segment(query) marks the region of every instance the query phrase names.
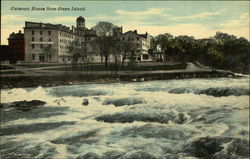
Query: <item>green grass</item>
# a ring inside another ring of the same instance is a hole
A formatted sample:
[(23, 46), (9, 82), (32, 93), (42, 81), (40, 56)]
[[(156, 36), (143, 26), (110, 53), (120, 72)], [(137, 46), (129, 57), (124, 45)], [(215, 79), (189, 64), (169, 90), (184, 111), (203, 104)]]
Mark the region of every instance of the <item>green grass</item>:
[(19, 71), (9, 71), (5, 72), (1, 72), (0, 74), (25, 74), (23, 72)]
[(1, 65), (0, 67), (0, 71), (1, 70), (14, 69), (12, 66), (5, 65)]
[[(121, 71), (147, 71), (164, 70), (169, 70), (182, 69), (186, 69), (187, 64), (185, 63), (179, 63), (181, 64), (171, 65), (164, 65), (146, 66), (135, 66), (134, 69), (132, 67), (128, 66), (124, 66), (122, 70), (121, 68)], [(103, 65), (89, 65), (88, 67), (83, 65), (81, 65), (76, 68), (73, 70), (81, 70), (83, 71), (88, 69), (90, 71), (106, 71), (106, 67)], [(72, 66), (68, 65), (67, 67), (57, 68), (49, 68), (45, 70), (50, 70), (67, 71), (72, 71)], [(115, 71), (115, 65), (111, 65), (110, 67), (109, 65), (109, 70), (111, 70)]]
[(24, 67), (31, 68), (43, 67), (56, 66), (63, 66), (66, 64), (17, 64), (16, 66)]

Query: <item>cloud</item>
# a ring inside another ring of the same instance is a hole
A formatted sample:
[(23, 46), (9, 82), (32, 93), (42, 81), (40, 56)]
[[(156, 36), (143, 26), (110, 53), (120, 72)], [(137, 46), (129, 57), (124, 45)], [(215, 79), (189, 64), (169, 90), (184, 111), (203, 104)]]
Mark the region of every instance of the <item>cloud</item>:
[(145, 11), (130, 11), (120, 10), (116, 10), (116, 13), (120, 16), (134, 16), (139, 17), (150, 16), (155, 15), (164, 16), (168, 16), (170, 15), (163, 13), (168, 9), (162, 8), (150, 8)]
[(152, 35), (155, 36), (165, 33), (169, 33), (175, 36), (181, 35), (185, 35), (192, 36), (199, 39), (200, 38), (207, 38), (215, 35), (217, 31), (220, 31), (225, 32), (230, 34), (235, 35), (239, 37), (244, 37), (248, 39), (249, 41), (249, 29), (247, 28), (234, 28), (220, 29), (222, 30), (207, 28), (205, 25), (201, 24), (192, 24), (190, 23), (182, 24), (167, 26), (161, 26), (137, 25), (137, 27), (135, 27), (134, 23), (137, 24), (134, 22), (130, 22), (132, 23), (123, 24), (124, 32), (128, 31), (129, 30), (133, 30), (137, 29), (139, 33), (143, 33), (147, 32)]
[(28, 21), (32, 19), (32, 18), (21, 15), (18, 15), (9, 14), (5, 15), (2, 15), (1, 17), (2, 25), (8, 25), (12, 23), (21, 22)]
[(41, 20), (45, 23), (50, 23), (54, 24), (58, 23), (59, 24), (63, 24), (67, 23), (74, 24), (76, 19), (76, 16), (54, 16), (56, 17), (46, 18)]
[(212, 12), (204, 12), (200, 13), (187, 16), (181, 16), (177, 17), (179, 16), (168, 18), (171, 20), (186, 20), (190, 19), (205, 18), (209, 18), (209, 17), (222, 14), (224, 11), (225, 10), (220, 10), (222, 11)]
[(148, 19), (154, 16), (162, 17), (166, 17), (170, 16), (169, 14), (165, 14), (164, 12), (169, 9), (159, 8), (148, 8), (147, 10), (141, 11), (134, 11), (120, 10), (116, 10), (116, 15), (112, 16), (101, 14), (99, 14), (95, 16), (91, 17), (87, 17), (88, 20), (93, 21), (102, 21), (117, 22), (115, 23), (122, 22), (127, 22), (135, 20), (143, 20)]
[(221, 28), (227, 29), (238, 28), (238, 29), (245, 28), (249, 28), (249, 13), (246, 12), (246, 13), (241, 14), (238, 19), (233, 19), (229, 20), (222, 24), (217, 25)]

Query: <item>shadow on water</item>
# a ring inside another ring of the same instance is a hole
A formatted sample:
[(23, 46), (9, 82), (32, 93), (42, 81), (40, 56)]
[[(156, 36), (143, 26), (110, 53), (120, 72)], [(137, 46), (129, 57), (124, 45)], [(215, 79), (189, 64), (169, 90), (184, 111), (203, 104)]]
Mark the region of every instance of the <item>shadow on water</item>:
[(138, 104), (142, 104), (144, 102), (143, 99), (139, 98), (134, 98), (136, 97), (132, 98), (130, 97), (128, 98), (112, 99), (108, 99), (103, 102), (103, 105), (107, 105), (112, 104), (116, 106), (132, 105)]
[(165, 125), (157, 125), (151, 124), (147, 124), (142, 126), (137, 126), (129, 128), (124, 129), (121, 134), (121, 136), (128, 136), (133, 137), (142, 136), (146, 138), (164, 138), (174, 140), (179, 140), (186, 139), (192, 136), (195, 132), (183, 129), (182, 127), (176, 125), (176, 127), (169, 127)]
[(10, 126), (5, 128), (1, 128), (1, 135), (14, 135), (18, 134), (27, 133), (39, 132), (48, 130), (57, 128), (64, 125), (73, 125), (76, 123), (74, 122), (68, 122), (63, 121), (63, 122), (46, 123), (41, 123), (26, 125), (18, 125)]
[(68, 109), (68, 107), (51, 107), (45, 106), (47, 107), (38, 107), (29, 111), (24, 111), (12, 108), (1, 108), (1, 124), (11, 121), (23, 118), (28, 119), (46, 118), (49, 117), (59, 115), (64, 115), (65, 113)]
[(71, 87), (70, 89), (66, 89), (63, 87), (56, 87), (58, 88), (54, 88), (50, 90), (49, 89), (49, 94), (55, 96), (59, 97), (70, 96), (76, 97), (91, 96), (96, 96), (107, 95), (108, 93), (107, 91), (101, 90), (92, 90), (87, 88), (81, 87)]
[(237, 96), (248, 95), (250, 94), (249, 89), (239, 88), (221, 88), (217, 87), (219, 88), (212, 88), (202, 89), (184, 88), (176, 88), (169, 90), (169, 93), (177, 94), (190, 93), (199, 94), (197, 95), (203, 94), (216, 97), (233, 96)]
[(178, 124), (182, 124), (188, 120), (189, 119), (189, 115), (187, 113), (183, 112), (178, 112), (174, 113), (170, 111), (171, 112), (160, 112), (157, 110), (152, 110), (149, 112), (146, 110), (131, 110), (133, 111), (128, 111), (120, 112), (113, 114), (107, 114), (99, 116), (95, 118), (98, 121), (102, 121), (112, 123), (131, 123), (135, 121), (150, 122), (156, 122), (164, 124), (168, 124), (170, 120)]
[(56, 148), (49, 145), (45, 145), (37, 144), (39, 145), (29, 146), (31, 145), (27, 143), (23, 143), (11, 141), (0, 145), (1, 157), (4, 159), (29, 159), (38, 158), (36, 159), (50, 158), (56, 154), (57, 153)]
[(58, 144), (66, 144), (70, 145), (74, 144), (73, 145), (78, 143), (82, 143), (81, 144), (89, 141), (89, 139), (93, 139), (94, 137), (98, 136), (98, 134), (99, 130), (90, 130), (92, 131), (82, 132), (75, 136), (69, 137), (59, 138), (51, 141), (51, 143)]

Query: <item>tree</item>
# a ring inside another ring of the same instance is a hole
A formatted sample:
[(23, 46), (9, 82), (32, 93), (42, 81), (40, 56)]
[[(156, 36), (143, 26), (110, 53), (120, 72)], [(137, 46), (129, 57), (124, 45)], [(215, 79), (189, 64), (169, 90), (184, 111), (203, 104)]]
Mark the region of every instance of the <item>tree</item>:
[(122, 58), (121, 69), (123, 69), (125, 61), (127, 58), (128, 56), (129, 58), (132, 54), (132, 52), (135, 52), (136, 48), (136, 47), (135, 43), (133, 43), (129, 41), (124, 41), (122, 42), (120, 47), (121, 47)]
[(120, 66), (122, 59), (121, 61), (122, 57), (122, 50), (123, 52), (122, 48), (122, 44), (123, 45), (121, 41), (117, 41), (113, 47), (111, 49), (112, 56), (114, 60), (114, 67), (116, 76), (118, 73), (119, 68), (120, 70)]
[(110, 52), (112, 48), (116, 43), (117, 41), (114, 37), (110, 36), (100, 36), (98, 37), (97, 37), (95, 41), (99, 47), (100, 55), (103, 56), (104, 56), (105, 62), (105, 66), (108, 71), (108, 66), (110, 54)]
[(210, 57), (212, 69), (214, 71), (216, 70), (216, 66), (218, 66), (221, 62), (223, 60), (223, 56), (221, 52), (219, 52), (216, 48), (212, 47), (208, 49), (208, 55), (210, 55)]
[(119, 27), (109, 22), (101, 21), (102, 22), (98, 22), (94, 27), (91, 28), (94, 30), (95, 30), (98, 36), (108, 36), (113, 34), (113, 29)]
[(71, 61), (72, 67), (73, 70), (77, 70), (78, 72), (78, 61), (81, 56), (81, 55), (83, 51), (81, 45), (81, 43), (77, 40), (73, 40), (75, 41), (70, 42), (67, 46), (68, 55), (71, 57)]

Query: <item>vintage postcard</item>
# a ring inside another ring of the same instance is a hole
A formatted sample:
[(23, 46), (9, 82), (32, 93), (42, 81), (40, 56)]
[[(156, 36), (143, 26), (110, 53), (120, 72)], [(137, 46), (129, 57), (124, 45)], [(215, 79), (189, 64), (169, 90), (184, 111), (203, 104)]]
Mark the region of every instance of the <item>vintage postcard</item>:
[(245, 159), (249, 158), (249, 86), (250, 78), (249, 5), (250, 1), (104, 1), (60, 1), (2, 0), (1, 5), (1, 36), (0, 57), (1, 61), (0, 148), (0, 159), (7, 159)]

